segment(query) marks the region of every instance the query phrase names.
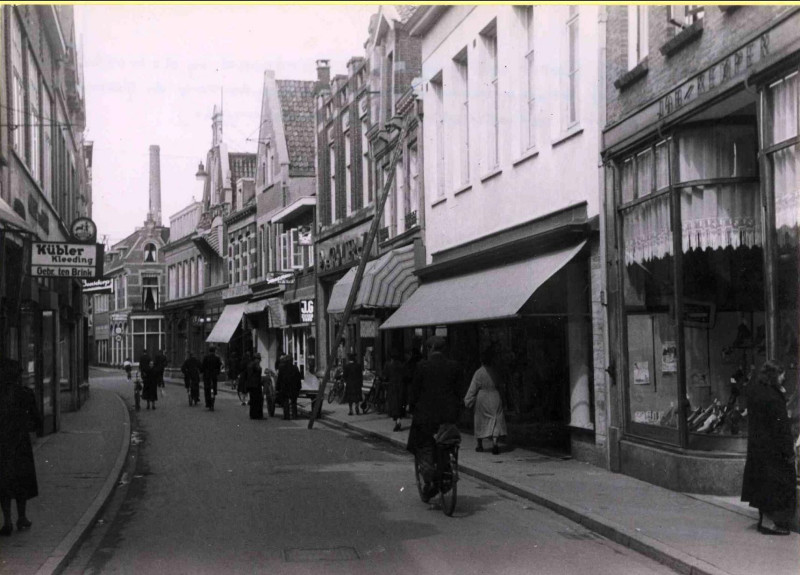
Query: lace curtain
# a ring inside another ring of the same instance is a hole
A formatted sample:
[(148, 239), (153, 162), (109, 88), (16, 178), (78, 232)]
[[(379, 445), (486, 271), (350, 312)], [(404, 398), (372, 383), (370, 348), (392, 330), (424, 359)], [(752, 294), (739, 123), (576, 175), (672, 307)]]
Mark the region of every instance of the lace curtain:
[(664, 194), (650, 201), (633, 206), (623, 213), (623, 224), (625, 263), (629, 265), (635, 262), (642, 263), (657, 258), (662, 258), (673, 253), (672, 245), (673, 239), (670, 220), (671, 214), (669, 194)]
[(682, 248), (684, 253), (694, 249), (702, 250), (760, 246), (762, 242), (761, 220), (758, 209), (758, 182), (732, 185), (708, 186), (697, 186), (681, 190)]
[[(771, 154), (775, 200), (776, 226), (779, 245), (796, 245), (798, 241), (798, 228), (800, 224), (800, 178), (798, 146), (794, 145)], [(798, 135), (798, 110), (800, 106), (800, 74), (795, 73), (769, 88), (769, 101), (771, 133), (771, 142), (776, 144), (794, 137)]]

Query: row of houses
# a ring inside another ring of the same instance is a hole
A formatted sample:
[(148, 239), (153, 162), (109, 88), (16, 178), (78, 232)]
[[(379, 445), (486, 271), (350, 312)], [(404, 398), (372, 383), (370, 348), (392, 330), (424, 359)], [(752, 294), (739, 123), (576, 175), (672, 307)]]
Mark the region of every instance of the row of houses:
[(73, 224), (92, 217), (92, 169), (93, 143), (85, 139), (86, 115), (82, 62), (75, 31), (73, 6), (0, 6), (0, 175), (0, 358), (18, 361), (23, 370), (22, 383), (34, 391), (43, 422), (37, 434), (49, 434), (59, 429), (62, 412), (77, 410), (86, 399), (88, 387), (87, 337), (89, 329), (79, 277), (46, 277), (32, 265), (32, 248), (42, 242), (73, 242)]
[[(280, 353), (291, 353), (306, 379), (316, 382), (329, 364), (355, 352), (369, 376), (378, 374), (392, 349), (410, 355), (431, 333), (446, 335), (450, 354), (471, 374), (485, 345), (500, 349), (509, 432), (514, 443), (548, 449), (672, 488), (691, 492), (736, 493), (740, 486), (748, 422), (741, 390), (750, 370), (768, 358), (782, 362), (796, 390), (798, 353), (798, 79), (800, 10), (790, 6), (464, 6), (381, 6), (370, 22), (364, 55), (349, 60), (346, 73), (331, 77), (327, 60), (318, 60), (316, 81), (281, 80), (265, 71), (257, 153), (228, 152), (222, 134), (222, 110), (213, 111), (211, 149), (197, 173), (203, 198), (171, 217), (169, 241), (153, 240), (159, 265), (157, 306), (149, 310), (157, 339), (174, 366), (216, 342), (229, 362), (249, 351), (259, 351), (270, 368)], [(149, 346), (148, 332), (138, 341), (123, 313), (110, 332), (120, 334), (105, 360), (115, 364)], [(340, 325), (358, 262), (368, 260), (350, 321)], [(366, 248), (367, 233), (386, 182), (392, 182), (375, 244)], [(392, 171), (391, 154), (400, 149), (400, 160)], [(331, 345), (341, 328), (344, 340)]]

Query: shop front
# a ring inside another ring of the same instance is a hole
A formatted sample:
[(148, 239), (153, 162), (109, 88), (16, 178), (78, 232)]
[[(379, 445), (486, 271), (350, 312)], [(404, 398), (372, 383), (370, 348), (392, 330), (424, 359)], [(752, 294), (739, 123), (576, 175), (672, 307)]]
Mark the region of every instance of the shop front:
[[(354, 298), (353, 311), (344, 334), (344, 340), (338, 348), (336, 360), (340, 366), (348, 354), (354, 352), (368, 374), (380, 374), (383, 365), (388, 359), (392, 347), (411, 353), (413, 330), (393, 332), (390, 337), (382, 337), (378, 327), (413, 294), (419, 285), (418, 279), (414, 274), (417, 252), (422, 246), (418, 243), (412, 243), (386, 252), (366, 264), (359, 289)], [(352, 267), (334, 284), (329, 297), (326, 311), (331, 319), (331, 339), (340, 327), (343, 315), (356, 275), (356, 267)]]
[(318, 380), (316, 374), (317, 365), (316, 356), (315, 289), (313, 273), (296, 276), (293, 286), (287, 286), (283, 299), (285, 318), (285, 326), (282, 331), (282, 350), (291, 356), (298, 367), (304, 380), (311, 385), (318, 386)]
[[(748, 418), (744, 390), (766, 359), (778, 360), (786, 369), (789, 398), (798, 390), (798, 228), (800, 221), (798, 168), (800, 83), (796, 52), (784, 58), (775, 57), (794, 17), (733, 52), (731, 56), (677, 85), (669, 95), (608, 130), (605, 136), (607, 245), (609, 256), (609, 309), (622, 433), (615, 465), (623, 472), (672, 489), (703, 493), (738, 494), (747, 446)], [(673, 96), (702, 88), (706, 94), (690, 104)], [(707, 84), (718, 74), (716, 92)]]
[[(594, 435), (591, 326), (587, 226), (562, 235), (557, 245), (541, 246), (532, 250), (499, 248), (489, 257), (490, 250), (476, 256), (473, 251), (467, 260), (452, 260), (449, 265), (433, 264), (419, 271), (424, 281), (415, 292), (380, 328), (382, 333), (390, 333), (401, 328), (412, 329), (416, 340), (421, 341), (434, 334), (446, 336), (449, 356), (459, 362), (464, 371), (461, 393), (465, 395), (473, 373), (480, 367), (480, 351), (491, 345), (498, 353), (498, 369), (503, 376), (500, 391), (503, 396), (510, 441), (516, 445), (569, 453), (575, 443)], [(471, 429), (472, 421), (469, 411), (463, 410), (461, 425)]]

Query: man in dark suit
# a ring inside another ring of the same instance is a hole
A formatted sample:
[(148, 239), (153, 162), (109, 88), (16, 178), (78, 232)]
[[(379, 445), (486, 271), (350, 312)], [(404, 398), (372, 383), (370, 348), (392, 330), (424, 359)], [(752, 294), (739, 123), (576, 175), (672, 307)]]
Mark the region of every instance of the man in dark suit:
[(457, 423), (461, 401), (460, 385), (462, 378), (462, 370), (458, 363), (445, 357), (443, 353), (445, 342), (444, 338), (435, 335), (426, 342), (430, 351), (428, 359), (419, 362), (414, 373), (409, 396), (409, 406), (414, 412), (407, 445), (407, 450), (417, 455), (422, 465), (422, 472), (425, 483), (423, 494), (428, 500), (436, 494), (436, 488), (432, 484), (435, 474), (435, 436), (441, 424), (448, 423), (453, 424)]
[(203, 378), (205, 402), (207, 410), (214, 411), (214, 405), (217, 392), (218, 376), (221, 370), (222, 364), (221, 360), (216, 354), (216, 348), (212, 344), (203, 359), (201, 366)]

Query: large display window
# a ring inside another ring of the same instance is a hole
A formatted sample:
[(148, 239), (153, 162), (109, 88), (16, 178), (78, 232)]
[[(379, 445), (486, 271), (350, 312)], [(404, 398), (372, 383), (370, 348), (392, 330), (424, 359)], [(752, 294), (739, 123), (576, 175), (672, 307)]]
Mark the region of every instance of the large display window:
[(758, 142), (755, 114), (731, 118), (679, 126), (672, 133), (632, 153), (618, 161), (617, 222), (622, 254), (620, 275), (625, 346), (627, 425), (629, 433), (697, 449), (743, 450), (747, 427), (743, 388), (750, 374), (766, 357), (764, 218), (761, 210), (758, 165)]

